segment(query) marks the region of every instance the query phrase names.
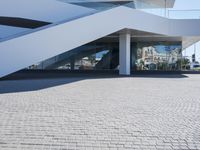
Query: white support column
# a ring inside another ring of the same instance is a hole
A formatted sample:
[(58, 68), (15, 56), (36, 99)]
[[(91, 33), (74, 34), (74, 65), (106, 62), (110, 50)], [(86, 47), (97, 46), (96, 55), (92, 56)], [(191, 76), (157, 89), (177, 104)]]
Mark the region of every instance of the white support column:
[(126, 34), (120, 34), (119, 45), (119, 58), (120, 56), (119, 63), (120, 64), (119, 73), (121, 75), (130, 75), (130, 53), (131, 39), (131, 35), (128, 33), (124, 33)]

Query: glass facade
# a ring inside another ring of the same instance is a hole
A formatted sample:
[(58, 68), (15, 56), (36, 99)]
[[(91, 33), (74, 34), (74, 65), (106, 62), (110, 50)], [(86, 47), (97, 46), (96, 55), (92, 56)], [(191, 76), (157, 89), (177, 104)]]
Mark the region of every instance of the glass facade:
[(181, 70), (181, 66), (182, 50), (181, 42), (138, 42), (136, 43), (132, 43), (132, 47), (131, 62), (132, 70), (155, 70), (166, 71)]
[(72, 50), (49, 59), (39, 63), (35, 65), (30, 66), (29, 69), (46, 69), (53, 70), (51, 69), (74, 70), (114, 70), (118, 68), (119, 62), (119, 49), (118, 42), (93, 42)]
[[(96, 41), (64, 53), (34, 65), (30, 66), (29, 69), (45, 69), (52, 70), (56, 69), (61, 70), (118, 70), (119, 66), (119, 42), (102, 42)], [(181, 42), (131, 42), (131, 70), (134, 71), (147, 70), (170, 71), (181, 70), (182, 46)]]

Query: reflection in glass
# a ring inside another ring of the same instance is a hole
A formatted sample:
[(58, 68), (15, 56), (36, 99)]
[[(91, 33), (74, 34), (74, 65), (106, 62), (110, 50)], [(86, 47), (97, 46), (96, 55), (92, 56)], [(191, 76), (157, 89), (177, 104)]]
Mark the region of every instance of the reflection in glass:
[(93, 42), (72, 50), (46, 60), (34, 65), (30, 66), (29, 69), (46, 69), (53, 70), (51, 69), (68, 70), (114, 70), (118, 68), (119, 64), (119, 43), (117, 42), (103, 42), (105, 43), (99, 42)]
[[(29, 67), (29, 69), (40, 69), (55, 70), (53, 69), (62, 70), (118, 70), (119, 66), (119, 42), (102, 42), (97, 41), (84, 45), (80, 47), (56, 56)], [(153, 70), (168, 71), (181, 70), (181, 65), (183, 65), (182, 60), (182, 46), (181, 42), (131, 42), (131, 70), (135, 71), (138, 70)]]
[(135, 44), (135, 48), (132, 50), (136, 52), (132, 52), (133, 57), (137, 56), (136, 57), (134, 60), (132, 57), (132, 69), (135, 70), (159, 70), (166, 71), (179, 70), (181, 69), (181, 65), (180, 61), (182, 57), (181, 48), (181, 43), (169, 43), (165, 42), (155, 43), (147, 43), (139, 42)]

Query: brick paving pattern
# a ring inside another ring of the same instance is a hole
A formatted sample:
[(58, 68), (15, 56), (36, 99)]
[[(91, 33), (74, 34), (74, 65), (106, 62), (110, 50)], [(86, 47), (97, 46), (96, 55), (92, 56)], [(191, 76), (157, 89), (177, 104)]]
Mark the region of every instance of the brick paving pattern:
[(200, 149), (200, 75), (189, 75), (185, 78), (150, 78), (137, 77), (115, 78), (83, 79), (47, 79), (8, 81), (0, 81), (0, 91), (2, 91), (0, 95), (0, 150), (71, 150), (75, 149), (79, 150), (113, 150), (136, 149), (141, 150), (146, 149), (169, 150), (173, 149), (178, 150), (196, 150)]

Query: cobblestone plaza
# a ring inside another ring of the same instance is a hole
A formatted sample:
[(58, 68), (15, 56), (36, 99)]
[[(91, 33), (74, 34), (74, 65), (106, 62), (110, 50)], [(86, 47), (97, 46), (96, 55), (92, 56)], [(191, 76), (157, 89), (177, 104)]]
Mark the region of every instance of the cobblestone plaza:
[(139, 149), (155, 149), (166, 150), (170, 149), (183, 150), (189, 149), (194, 150), (200, 149), (200, 75), (187, 75), (179, 77), (173, 76), (149, 77), (90, 78), (37, 79), (31, 80), (0, 81), (0, 150), (69, 150), (75, 149), (80, 150), (96, 150)]

